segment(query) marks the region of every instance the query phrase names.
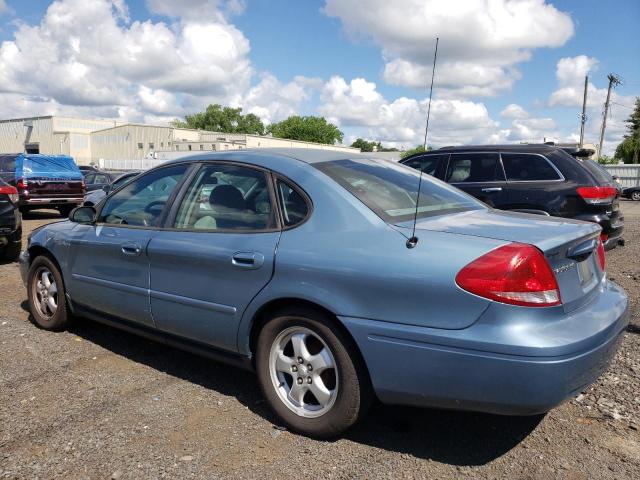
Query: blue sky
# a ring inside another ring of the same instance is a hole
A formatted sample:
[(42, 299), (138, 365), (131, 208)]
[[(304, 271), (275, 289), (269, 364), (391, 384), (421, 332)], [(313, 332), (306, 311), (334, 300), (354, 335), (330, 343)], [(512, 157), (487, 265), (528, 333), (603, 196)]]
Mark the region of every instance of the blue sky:
[[(0, 76), (0, 115), (54, 113), (108, 117), (160, 123), (202, 108), (211, 101), (240, 106), (261, 115), (267, 121), (276, 121), (293, 113), (325, 115), (345, 132), (345, 142), (359, 135), (406, 148), (418, 143), (428, 95), (426, 90), (435, 35), (441, 36), (432, 124), (434, 145), (446, 143), (540, 141), (543, 137), (566, 141), (576, 138), (584, 73), (588, 73), (591, 81), (587, 139), (596, 142), (608, 72), (619, 73), (624, 83), (616, 89), (605, 150), (610, 151), (624, 132), (624, 121), (640, 88), (640, 38), (637, 34), (640, 1), (620, 0), (612, 3), (595, 0), (526, 0), (469, 1), (463, 6), (449, 1), (383, 0), (186, 0), (178, 3), (167, 0), (88, 0), (32, 1), (0, 0), (0, 68), (8, 74)], [(122, 64), (117, 56), (129, 55)], [(168, 63), (162, 67), (164, 49)]]

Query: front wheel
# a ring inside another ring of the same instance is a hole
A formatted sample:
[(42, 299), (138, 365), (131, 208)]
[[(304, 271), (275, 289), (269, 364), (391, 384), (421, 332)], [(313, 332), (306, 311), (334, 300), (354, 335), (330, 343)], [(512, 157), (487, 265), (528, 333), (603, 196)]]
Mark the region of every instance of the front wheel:
[(46, 330), (58, 331), (62, 330), (68, 325), (70, 318), (67, 309), (64, 286), (61, 274), (54, 262), (45, 256), (38, 256), (32, 261), (28, 276), (27, 286), (29, 306), (33, 319), (37, 326)]
[(334, 325), (334, 320), (313, 310), (299, 309), (289, 309), (278, 314), (263, 327), (258, 338), (256, 357), (256, 370), (264, 395), (273, 409), (290, 429), (317, 438), (326, 438), (336, 436), (354, 424), (365, 412), (371, 399), (368, 375), (366, 369), (350, 339)]
[(631, 199), (635, 201), (640, 201), (640, 191), (635, 191), (631, 193)]

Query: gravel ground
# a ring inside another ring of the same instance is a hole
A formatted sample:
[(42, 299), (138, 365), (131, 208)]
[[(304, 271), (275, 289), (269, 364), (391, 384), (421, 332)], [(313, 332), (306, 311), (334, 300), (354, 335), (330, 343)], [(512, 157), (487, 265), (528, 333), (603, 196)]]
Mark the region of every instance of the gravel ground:
[[(455, 477), (548, 479), (640, 478), (640, 323), (638, 304), (640, 288), (640, 203), (624, 202), (627, 246), (607, 253), (609, 275), (626, 289), (632, 301), (632, 321), (619, 353), (606, 374), (584, 393), (542, 417), (503, 417), (470, 413), (377, 406), (361, 424), (336, 441), (324, 442), (312, 440), (282, 430), (262, 399), (252, 375), (86, 321), (78, 323), (71, 331), (57, 334), (39, 330), (28, 321), (24, 289), (15, 264), (0, 266), (0, 478), (130, 479), (163, 478), (448, 478)], [(25, 235), (36, 226), (54, 220), (55, 215), (35, 214), (25, 222)]]

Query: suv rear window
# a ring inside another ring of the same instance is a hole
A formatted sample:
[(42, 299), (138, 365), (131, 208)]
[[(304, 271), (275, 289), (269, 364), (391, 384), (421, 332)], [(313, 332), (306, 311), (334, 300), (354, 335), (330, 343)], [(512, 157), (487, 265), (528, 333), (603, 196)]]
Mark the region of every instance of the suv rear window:
[(514, 181), (542, 181), (559, 180), (560, 176), (555, 169), (545, 157), (536, 154), (502, 153), (501, 156), (507, 180)]
[[(375, 159), (354, 159), (319, 163), (313, 165), (345, 188), (385, 221), (391, 223), (412, 220), (415, 214), (419, 180), (421, 173), (413, 168), (398, 163)], [(470, 210), (476, 210), (485, 208), (480, 202), (440, 181), (423, 174), (420, 190), (420, 202), (417, 215), (418, 218)]]
[(588, 159), (577, 159), (595, 178), (598, 183), (607, 183), (605, 184), (613, 183), (614, 181), (610, 173), (603, 167), (599, 164), (592, 160)]

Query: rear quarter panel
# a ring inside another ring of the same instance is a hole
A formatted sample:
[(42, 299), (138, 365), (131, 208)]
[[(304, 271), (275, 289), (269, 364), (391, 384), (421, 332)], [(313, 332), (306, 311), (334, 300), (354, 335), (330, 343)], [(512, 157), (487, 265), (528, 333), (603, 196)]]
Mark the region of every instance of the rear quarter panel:
[(337, 315), (445, 329), (462, 329), (474, 323), (491, 302), (461, 290), (455, 283), (455, 276), (460, 269), (474, 259), (506, 242), (441, 232), (420, 232), (418, 245), (413, 250), (406, 247), (406, 237), (384, 222), (348, 192), (318, 171), (313, 169), (300, 175), (287, 174), (307, 192), (314, 204), (313, 214), (304, 224), (283, 232), (277, 250), (273, 279), (257, 296), (245, 311), (239, 330), (239, 350), (248, 352), (248, 340), (252, 319), (261, 306), (280, 298), (298, 298), (317, 303)]

